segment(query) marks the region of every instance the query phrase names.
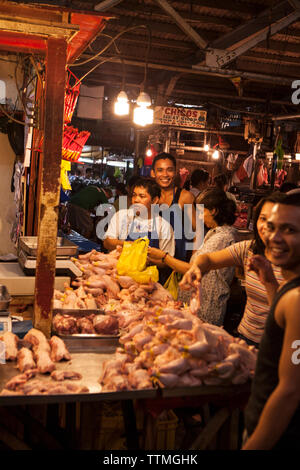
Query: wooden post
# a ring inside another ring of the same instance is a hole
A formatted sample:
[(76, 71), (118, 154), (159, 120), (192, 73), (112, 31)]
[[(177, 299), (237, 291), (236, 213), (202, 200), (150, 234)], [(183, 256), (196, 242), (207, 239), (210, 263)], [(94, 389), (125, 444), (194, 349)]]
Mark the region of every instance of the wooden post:
[(250, 179), (250, 189), (256, 189), (257, 168), (257, 159), (256, 155), (257, 155), (258, 144), (256, 143), (254, 144), (253, 153), (253, 162), (252, 173)]
[(60, 191), (60, 174), (62, 141), (64, 114), (64, 99), (65, 91), (67, 44), (64, 38), (49, 38), (47, 42), (46, 71), (44, 136), (42, 177), (39, 210), (38, 242), (35, 290), (34, 315), (34, 326), (42, 331), (46, 336), (50, 338), (52, 315), (52, 300), (54, 288), (56, 257), (58, 210)]

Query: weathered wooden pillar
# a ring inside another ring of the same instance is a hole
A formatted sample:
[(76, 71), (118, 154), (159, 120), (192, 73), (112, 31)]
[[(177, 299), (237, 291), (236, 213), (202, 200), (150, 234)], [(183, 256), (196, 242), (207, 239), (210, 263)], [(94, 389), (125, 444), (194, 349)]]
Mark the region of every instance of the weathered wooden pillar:
[(58, 209), (60, 194), (60, 175), (64, 111), (64, 102), (66, 73), (67, 41), (62, 38), (48, 38), (47, 44), (46, 65), (45, 106), (43, 160), (39, 213), (38, 242), (34, 310), (34, 326), (44, 332), (45, 336), (50, 337), (52, 316), (52, 300), (54, 288), (56, 257)]

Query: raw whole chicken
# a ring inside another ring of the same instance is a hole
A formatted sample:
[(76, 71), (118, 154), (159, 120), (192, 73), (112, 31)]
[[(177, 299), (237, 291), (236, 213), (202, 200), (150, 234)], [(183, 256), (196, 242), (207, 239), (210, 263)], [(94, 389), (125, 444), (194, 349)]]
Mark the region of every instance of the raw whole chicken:
[(32, 351), (30, 349), (23, 347), (18, 351), (17, 358), (18, 369), (22, 372), (26, 372), (27, 370), (36, 368), (36, 364), (34, 360)]
[(66, 315), (56, 314), (53, 319), (53, 328), (56, 333), (63, 335), (73, 334), (77, 333), (77, 321), (76, 317), (70, 315)]
[(50, 353), (50, 346), (47, 339), (43, 333), (43, 332), (37, 329), (33, 328), (31, 328), (24, 337), (24, 340), (32, 344), (33, 351), (37, 350), (38, 348), (40, 352), (43, 351)]
[[(118, 247), (114, 252), (106, 254), (93, 251), (84, 255), (80, 255), (75, 262), (82, 272), (82, 277), (73, 282), (74, 290), (66, 286), (64, 293), (55, 292), (54, 301), (61, 302), (63, 308), (88, 308), (96, 314), (92, 319), (86, 317), (72, 321), (72, 317), (56, 316), (53, 323), (57, 332), (66, 331), (91, 331), (91, 321), (97, 333), (103, 334), (103, 325), (107, 324), (111, 328), (118, 324), (121, 330), (120, 345), (114, 358), (104, 362), (99, 373), (99, 380), (103, 391), (132, 390), (143, 388), (153, 388), (157, 383), (160, 387), (233, 385), (245, 383), (253, 377), (257, 351), (240, 340), (231, 336), (222, 328), (202, 322), (197, 315), (201, 302), (201, 287), (196, 289), (189, 306), (183, 306), (181, 302), (174, 301), (170, 293), (158, 283), (139, 284), (128, 276), (118, 276), (116, 267), (122, 248)], [(96, 306), (106, 313), (97, 315)]]
[(94, 329), (93, 320), (89, 318), (85, 317), (81, 317), (83, 318), (79, 318), (76, 323), (77, 327), (77, 332), (83, 334), (94, 334), (95, 330)]
[(10, 332), (6, 332), (2, 335), (0, 335), (0, 341), (3, 341), (5, 345), (5, 359), (10, 361), (11, 360), (15, 360), (17, 356), (18, 350), (18, 337), (14, 334)]
[(118, 333), (119, 326), (117, 318), (113, 316), (109, 315), (96, 315), (93, 321), (93, 325), (96, 333), (98, 334), (115, 335)]

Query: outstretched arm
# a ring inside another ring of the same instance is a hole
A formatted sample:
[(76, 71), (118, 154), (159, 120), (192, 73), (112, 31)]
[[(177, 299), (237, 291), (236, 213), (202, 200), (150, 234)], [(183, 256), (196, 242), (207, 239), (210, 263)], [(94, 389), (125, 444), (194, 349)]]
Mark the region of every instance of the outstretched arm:
[(201, 276), (211, 270), (224, 268), (237, 265), (229, 249), (225, 247), (225, 249), (209, 253), (201, 254), (195, 259), (189, 269), (184, 276), (180, 283), (180, 287), (187, 289), (191, 286), (197, 286), (201, 279)]
[(156, 248), (150, 247), (148, 249), (148, 262), (155, 264), (160, 267), (163, 267), (168, 266), (177, 272), (184, 274), (189, 268), (190, 267), (189, 263), (184, 262), (173, 257), (162, 250)]

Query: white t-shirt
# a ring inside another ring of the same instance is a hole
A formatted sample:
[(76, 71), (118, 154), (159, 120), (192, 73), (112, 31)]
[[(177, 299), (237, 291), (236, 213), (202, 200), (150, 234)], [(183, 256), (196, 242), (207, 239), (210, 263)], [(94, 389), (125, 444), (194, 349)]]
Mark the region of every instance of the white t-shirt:
[(148, 219), (136, 216), (129, 210), (124, 209), (115, 213), (111, 219), (107, 230), (103, 238), (109, 238), (122, 240), (126, 240), (129, 233), (133, 240), (138, 238), (139, 233), (143, 236), (147, 235), (149, 231), (152, 232), (152, 238), (154, 237), (154, 233), (157, 232), (159, 243), (159, 248), (173, 256), (175, 252), (175, 242), (173, 229), (169, 223), (160, 216)]

